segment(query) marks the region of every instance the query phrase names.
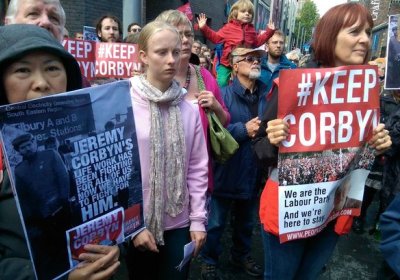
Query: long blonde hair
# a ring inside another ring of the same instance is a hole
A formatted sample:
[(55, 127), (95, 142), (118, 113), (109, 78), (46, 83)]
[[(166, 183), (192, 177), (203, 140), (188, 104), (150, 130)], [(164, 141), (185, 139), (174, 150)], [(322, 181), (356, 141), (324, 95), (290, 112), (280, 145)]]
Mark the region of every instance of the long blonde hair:
[(242, 9), (250, 11), (250, 15), (251, 13), (253, 20), (254, 18), (254, 6), (252, 2), (248, 0), (239, 0), (234, 4), (232, 5), (230, 13), (228, 19), (228, 21), (230, 21), (234, 19), (237, 19), (238, 11)]

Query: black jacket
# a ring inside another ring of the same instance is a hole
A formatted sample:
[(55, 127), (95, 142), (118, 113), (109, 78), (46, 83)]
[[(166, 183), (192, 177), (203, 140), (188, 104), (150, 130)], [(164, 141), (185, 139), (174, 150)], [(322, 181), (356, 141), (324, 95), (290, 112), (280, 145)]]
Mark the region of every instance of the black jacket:
[(386, 159), (384, 167), (384, 176), (383, 181), (382, 196), (384, 207), (388, 205), (392, 200), (397, 193), (400, 193), (400, 132), (400, 104), (397, 102), (397, 109), (389, 116), (385, 122), (386, 129), (389, 131), (389, 135), (391, 136), (392, 144), (391, 148), (384, 154)]
[(6, 171), (4, 168), (4, 179), (0, 186), (0, 279), (26, 280), (31, 279), (35, 279), (27, 245), (23, 230), (21, 221), (13, 194), (11, 189), (11, 185)]

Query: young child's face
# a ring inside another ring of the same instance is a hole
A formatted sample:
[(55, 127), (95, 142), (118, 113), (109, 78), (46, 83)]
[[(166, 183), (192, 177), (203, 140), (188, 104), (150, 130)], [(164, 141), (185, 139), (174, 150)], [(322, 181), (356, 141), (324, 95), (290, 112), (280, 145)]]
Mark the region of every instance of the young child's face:
[(238, 10), (237, 19), (243, 23), (250, 23), (252, 20), (252, 15), (251, 11), (243, 8), (242, 8)]

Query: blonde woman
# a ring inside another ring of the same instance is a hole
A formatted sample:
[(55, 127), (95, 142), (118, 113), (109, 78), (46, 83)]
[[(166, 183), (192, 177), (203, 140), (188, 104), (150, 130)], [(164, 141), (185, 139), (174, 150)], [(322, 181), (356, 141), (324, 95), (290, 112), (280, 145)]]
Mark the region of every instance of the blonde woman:
[[(229, 124), (231, 118), (222, 98), (220, 92), (217, 82), (210, 72), (204, 68), (193, 65), (189, 63), (191, 53), (191, 49), (194, 42), (194, 35), (192, 25), (186, 15), (176, 10), (168, 10), (161, 13), (156, 19), (156, 21), (161, 21), (171, 25), (177, 28), (181, 38), (181, 45), (180, 63), (174, 78), (188, 91), (184, 98), (193, 103), (198, 107), (205, 137), (207, 144), (209, 157), (211, 160), (211, 151), (208, 134), (208, 119), (206, 114), (206, 110), (214, 112), (224, 126)], [(208, 193), (211, 194), (213, 190), (213, 181), (212, 162), (210, 159), (208, 174)], [(202, 84), (206, 88), (200, 88)]]
[(203, 130), (198, 110), (184, 99), (185, 92), (174, 78), (180, 62), (181, 48), (181, 40), (177, 29), (163, 22), (151, 22), (142, 29), (139, 39), (139, 56), (145, 69), (145, 74), (131, 78), (131, 93), (139, 148), (144, 199), (144, 210), (146, 229), (134, 236), (128, 252), (127, 261), (130, 279), (187, 279), (189, 270), (188, 265), (179, 272), (175, 267), (181, 262), (184, 245), (191, 241), (195, 242), (195, 253), (196, 255), (206, 239), (206, 210), (205, 206), (207, 186), (207, 166), (208, 162), (207, 151)]

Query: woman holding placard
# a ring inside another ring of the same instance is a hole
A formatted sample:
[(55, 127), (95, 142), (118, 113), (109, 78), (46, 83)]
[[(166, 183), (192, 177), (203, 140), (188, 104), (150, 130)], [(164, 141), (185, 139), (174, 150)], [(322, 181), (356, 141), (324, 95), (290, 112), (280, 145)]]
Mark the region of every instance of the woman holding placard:
[[(264, 188), (260, 204), (260, 218), (263, 226), (262, 230), (265, 254), (265, 268), (264, 279), (317, 279), (324, 266), (328, 261), (336, 245), (339, 235), (347, 233), (351, 229), (352, 217), (348, 216), (342, 216), (327, 224), (325, 228), (315, 235), (311, 237), (280, 243), (279, 236), (278, 216), (286, 214), (280, 212), (278, 206), (278, 181), (276, 169), (278, 149), (282, 142), (290, 135), (289, 124), (282, 119), (277, 119), (277, 109), (278, 91), (276, 86), (270, 94), (269, 102), (263, 118), (266, 128), (264, 136), (260, 135), (254, 147), (261, 161), (274, 169)], [(346, 3), (332, 8), (322, 17), (316, 27), (313, 42), (314, 58), (307, 66), (307, 68), (323, 68), (353, 65), (362, 65), (367, 63), (371, 41), (370, 36), (373, 25), (373, 21), (369, 12), (363, 5), (356, 3)], [(374, 130), (369, 145), (380, 154), (391, 146), (391, 139), (383, 124), (379, 124)]]
[[(0, 27), (0, 105), (11, 104), (78, 89), (82, 87), (81, 76), (78, 63), (47, 30), (30, 24), (13, 24)], [(29, 252), (17, 206), (13, 193), (8, 172), (4, 172), (4, 179), (0, 184), (0, 279), (35, 279), (35, 275), (30, 258)], [(91, 244), (86, 244), (84, 253), (79, 256), (80, 264), (67, 276), (69, 280), (82, 279), (108, 279), (116, 273), (120, 264), (119, 259), (119, 248), (115, 246), (106, 246)], [(48, 255), (51, 260), (45, 264), (47, 277), (53, 278), (60, 272), (59, 268), (66, 270), (70, 268), (65, 261), (52, 257), (47, 252), (40, 252)], [(40, 278), (45, 278), (46, 276), (36, 275)]]

